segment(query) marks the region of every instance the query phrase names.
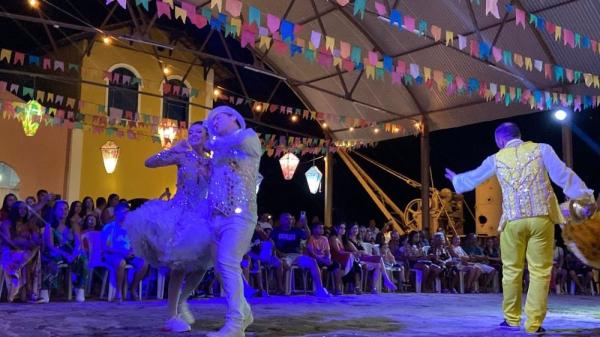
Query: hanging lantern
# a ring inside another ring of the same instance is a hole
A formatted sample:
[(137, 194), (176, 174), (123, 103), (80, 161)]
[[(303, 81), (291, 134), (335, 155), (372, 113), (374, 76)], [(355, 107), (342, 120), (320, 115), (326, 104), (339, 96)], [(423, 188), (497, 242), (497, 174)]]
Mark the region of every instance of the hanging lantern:
[(297, 156), (296, 156), (292, 153), (288, 153), (282, 157), (279, 161), (282, 169), (283, 175), (285, 180), (291, 180), (293, 177), (295, 171), (299, 163), (299, 160)]
[(39, 127), (42, 115), (44, 114), (44, 109), (40, 103), (35, 100), (30, 100), (25, 106), (23, 116), (21, 119), (23, 129), (26, 136), (34, 136), (36, 133)]
[(259, 173), (257, 177), (256, 188), (256, 194), (258, 194), (260, 186), (264, 178), (260, 173)]
[(315, 194), (320, 191), (321, 183), (321, 182), (323, 175), (320, 170), (316, 166), (312, 166), (309, 170), (306, 171), (305, 176), (306, 177), (310, 192), (313, 194)]
[(165, 149), (169, 149), (175, 140), (177, 135), (177, 131), (175, 127), (172, 125), (168, 125), (168, 123), (161, 123), (158, 128), (158, 132), (161, 142), (162, 147)]
[(101, 152), (105, 169), (108, 174), (112, 174), (115, 170), (118, 161), (120, 149), (118, 145), (112, 141), (108, 140), (101, 148)]

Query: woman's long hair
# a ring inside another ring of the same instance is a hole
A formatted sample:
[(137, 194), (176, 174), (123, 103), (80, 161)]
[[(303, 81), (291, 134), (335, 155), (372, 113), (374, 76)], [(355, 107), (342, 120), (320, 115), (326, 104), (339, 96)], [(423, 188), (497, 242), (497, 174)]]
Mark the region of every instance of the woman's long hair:
[(76, 208), (78, 203), (81, 204), (81, 202), (79, 201), (73, 201), (70, 206), (66, 221), (68, 227), (72, 226), (71, 225), (71, 221), (72, 217), (80, 214), (76, 214)]
[(8, 193), (4, 198), (3, 200), (2, 207), (0, 210), (1, 213), (6, 214), (10, 214), (12, 210), (8, 205), (8, 198), (12, 196), (13, 197), (18, 200), (18, 199), (16, 195), (12, 193)]
[[(59, 224), (59, 220), (56, 216), (56, 211), (60, 205), (64, 205), (69, 206), (67, 201), (63, 200), (56, 200), (52, 209), (52, 213), (49, 222), (52, 228), (56, 229), (57, 228)], [(65, 220), (65, 225), (69, 228), (71, 228), (69, 221)]]
[[(11, 226), (16, 226), (16, 224), (20, 222), (24, 223), (28, 221), (29, 219), (29, 211), (26, 204), (22, 201), (16, 201), (12, 206), (9, 213), (9, 219), (12, 223)], [(21, 217), (19, 210), (19, 209), (21, 205), (25, 205), (27, 211), (26, 212), (25, 216)]]
[[(80, 215), (82, 218), (86, 216), (88, 213), (88, 211), (93, 212), (95, 208), (93, 198), (89, 196), (86, 196), (82, 201), (82, 209)], [(86, 204), (87, 200), (91, 201), (91, 209), (88, 210)]]

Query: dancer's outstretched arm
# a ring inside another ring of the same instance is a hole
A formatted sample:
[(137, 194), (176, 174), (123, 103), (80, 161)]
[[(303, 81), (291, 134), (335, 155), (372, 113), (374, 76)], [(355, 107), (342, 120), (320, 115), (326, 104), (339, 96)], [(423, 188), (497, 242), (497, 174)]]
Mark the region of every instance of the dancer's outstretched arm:
[(218, 137), (206, 143), (207, 148), (214, 151), (224, 151), (234, 149), (241, 151), (246, 154), (252, 156), (262, 156), (260, 141), (253, 129), (244, 129), (238, 131), (231, 135), (223, 137)]
[(175, 165), (179, 164), (182, 157), (185, 152), (189, 150), (189, 145), (186, 140), (182, 140), (176, 144), (176, 145), (169, 149), (164, 150), (152, 156), (145, 161), (145, 166), (149, 168), (154, 168)]
[(473, 190), (479, 185), (495, 174), (495, 168), (494, 155), (487, 157), (479, 167), (473, 170), (461, 174), (457, 174), (449, 169), (446, 169), (445, 175), (453, 184), (454, 188), (457, 193), (461, 193)]

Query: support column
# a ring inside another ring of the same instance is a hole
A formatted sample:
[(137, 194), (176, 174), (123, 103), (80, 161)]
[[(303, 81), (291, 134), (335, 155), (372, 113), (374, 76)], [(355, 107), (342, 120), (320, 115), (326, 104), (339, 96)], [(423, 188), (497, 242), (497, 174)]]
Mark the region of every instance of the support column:
[(563, 160), (568, 167), (573, 168), (573, 153), (572, 136), (572, 132), (570, 124), (570, 121), (566, 121), (562, 126), (562, 150)]
[(429, 232), (430, 224), (429, 194), (430, 184), (430, 162), (429, 131), (427, 119), (424, 114), (421, 120), (420, 154), (420, 162), (421, 182), (422, 220), (422, 229), (427, 233)]
[(333, 225), (332, 221), (333, 195), (332, 197), (333, 189), (333, 156), (330, 152), (324, 157), (325, 163), (325, 186), (324, 209), (324, 227), (332, 227)]

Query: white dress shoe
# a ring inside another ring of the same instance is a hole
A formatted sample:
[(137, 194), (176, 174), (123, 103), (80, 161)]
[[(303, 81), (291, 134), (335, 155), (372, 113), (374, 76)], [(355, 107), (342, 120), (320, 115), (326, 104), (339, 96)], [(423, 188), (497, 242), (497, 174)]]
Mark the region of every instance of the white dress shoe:
[(219, 331), (215, 332), (208, 333), (206, 337), (245, 337), (245, 335), (244, 331), (240, 330), (240, 328), (233, 327), (229, 325), (226, 324), (226, 325), (222, 327)]
[(166, 321), (165, 325), (163, 329), (167, 331), (176, 332), (186, 332), (191, 331), (191, 326), (178, 316), (175, 316)]
[(75, 289), (76, 295), (75, 301), (80, 303), (85, 301), (85, 294), (84, 289), (80, 288), (79, 289)]
[(184, 321), (191, 325), (195, 323), (195, 318), (191, 311), (190, 310), (187, 302), (184, 302), (179, 304), (178, 310), (179, 314)]

